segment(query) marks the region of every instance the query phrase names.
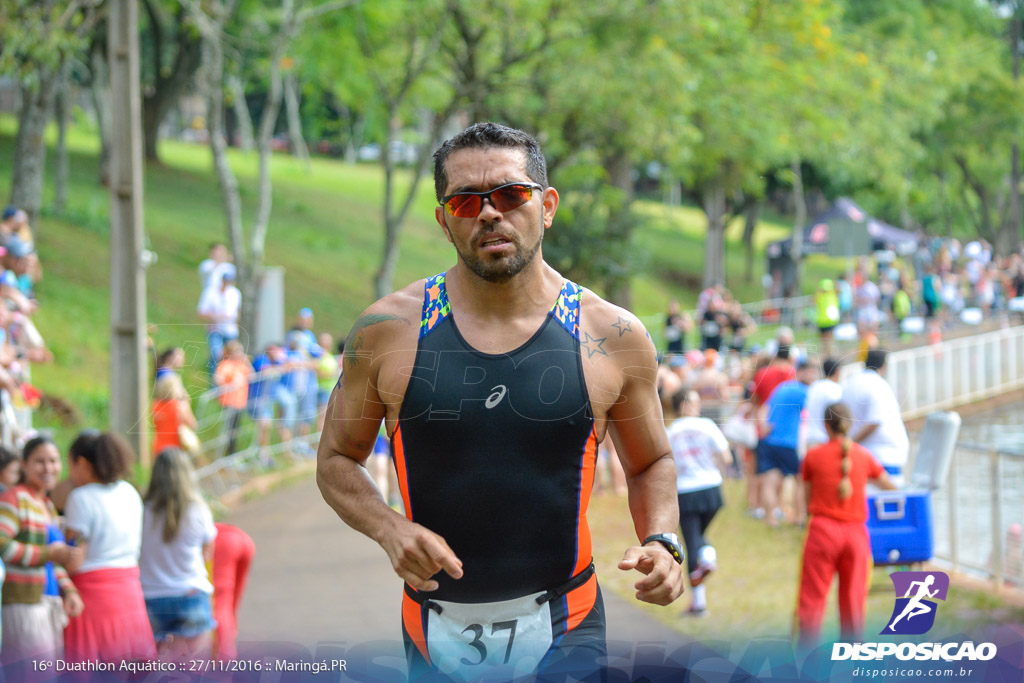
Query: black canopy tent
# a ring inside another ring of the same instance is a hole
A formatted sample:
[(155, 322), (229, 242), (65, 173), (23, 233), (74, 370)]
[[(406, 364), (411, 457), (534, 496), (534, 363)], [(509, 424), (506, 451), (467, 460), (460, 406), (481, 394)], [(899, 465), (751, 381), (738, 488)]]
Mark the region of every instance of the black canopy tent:
[[(914, 233), (895, 227), (869, 215), (851, 199), (843, 197), (838, 199), (825, 211), (814, 217), (803, 229), (802, 255), (819, 254), (828, 254), (836, 256), (860, 256), (883, 250), (891, 250), (904, 255), (912, 253), (918, 246), (918, 236)], [(791, 251), (792, 237), (769, 244), (766, 251), (769, 261), (788, 255)]]
[[(821, 254), (850, 258), (884, 250), (891, 250), (903, 255), (912, 253), (918, 246), (918, 236), (914, 233), (895, 227), (869, 215), (852, 199), (840, 197), (828, 209), (814, 217), (803, 229), (802, 256)], [(795, 284), (795, 265), (791, 256), (793, 236), (769, 244), (766, 249), (768, 271), (776, 281), (779, 292), (789, 296)]]

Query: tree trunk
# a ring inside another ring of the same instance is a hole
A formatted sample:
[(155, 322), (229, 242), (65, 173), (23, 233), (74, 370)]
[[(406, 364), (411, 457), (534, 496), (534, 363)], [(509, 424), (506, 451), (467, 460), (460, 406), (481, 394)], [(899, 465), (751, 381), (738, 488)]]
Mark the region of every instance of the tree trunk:
[(791, 256), (794, 262), (794, 279), (792, 291), (795, 295), (799, 296), (803, 267), (803, 232), (807, 214), (807, 209), (802, 178), (801, 160), (797, 158), (792, 161), (791, 168), (793, 175), (794, 200), (795, 206), (794, 229), (792, 240)]
[(58, 70), (39, 69), (36, 87), (21, 86), (21, 104), (12, 173), (10, 203), (26, 211), (34, 230), (38, 231), (38, 218), (40, 214), (45, 170), (45, 149), (44, 135), (46, 123), (51, 112), (58, 79)]
[[(166, 111), (160, 111), (155, 103), (151, 103), (147, 106), (143, 106), (142, 117), (145, 159), (148, 161), (159, 162), (157, 147), (159, 134), (159, 127)], [(144, 101), (148, 99), (144, 97)]]
[(366, 125), (366, 118), (357, 114), (352, 113), (346, 109), (343, 113), (346, 118), (350, 123), (349, 127), (349, 135), (345, 150), (344, 156), (346, 163), (356, 163), (358, 160), (358, 150), (362, 145), (363, 135)]
[(754, 261), (755, 250), (753, 241), (755, 232), (763, 206), (764, 200), (758, 200), (750, 202), (744, 212), (744, 228), (742, 240), (744, 245), (745, 257), (744, 280), (748, 284), (753, 281)]
[(256, 301), (258, 278), (262, 270), (265, 256), (265, 243), (272, 208), (271, 147), (274, 128), (280, 108), (282, 93), (280, 70), (272, 66), (270, 76), (270, 89), (260, 121), (259, 134), (257, 138), (257, 151), (259, 158), (258, 189), (258, 201), (256, 217), (250, 237), (249, 250), (249, 261), (251, 280), (242, 283), (247, 287), (241, 291), (250, 300), (250, 305), (242, 310), (242, 321), (246, 329), (255, 330), (256, 316)]
[(952, 236), (952, 213), (948, 196), (948, 190), (946, 177), (944, 173), (936, 172), (940, 184), (942, 201), (941, 203), (942, 211), (942, 217), (944, 229), (944, 234), (948, 237)]
[[(385, 167), (385, 199), (383, 211), (385, 231), (385, 240), (380, 264), (374, 278), (375, 297), (382, 298), (393, 291), (393, 280), (399, 254), (399, 242), (405, 219), (416, 195), (417, 190), (431, 160), (431, 152), (438, 143), (442, 130), (460, 102), (457, 96), (449, 104), (445, 111), (435, 115), (425, 144), (418, 150), (417, 160), (408, 190), (397, 211), (394, 207), (395, 189), (394, 165), (389, 153), (392, 141), (397, 139), (398, 129), (394, 123), (389, 124), (388, 135), (382, 155)], [(389, 122), (395, 122), (398, 104), (393, 102), (389, 108)]]
[[(996, 253), (1006, 255), (1012, 252), (1016, 247), (1021, 238), (1022, 214), (1021, 181), (1020, 148), (1019, 144), (1015, 142), (1011, 148), (1011, 169), (1009, 195), (1009, 209), (1007, 218), (1000, 227), (995, 246)], [(1019, 81), (1021, 66), (1021, 53), (1020, 46), (1022, 30), (1021, 18), (1018, 14), (1011, 18), (1009, 35), (1013, 62), (1012, 74), (1015, 83)]]
[(986, 187), (971, 174), (966, 159), (959, 155), (954, 157), (955, 162), (961, 171), (964, 182), (961, 186), (961, 193), (964, 205), (969, 208), (970, 204), (967, 200), (965, 186), (969, 186), (977, 198), (978, 209), (973, 215), (979, 235), (987, 240), (994, 242), (996, 237), (993, 233), (991, 198)]
[[(608, 243), (622, 259), (628, 258), (628, 246), (630, 242), (633, 228), (632, 203), (635, 195), (632, 176), (633, 168), (628, 151), (619, 149), (603, 160), (603, 165), (610, 184), (621, 192), (622, 202), (612, 210), (608, 220)], [(605, 278), (605, 295), (613, 303), (627, 309), (631, 308), (631, 269), (628, 264), (620, 261), (614, 273)]]
[(707, 221), (707, 233), (705, 243), (705, 258), (702, 285), (705, 288), (717, 285), (724, 285), (725, 278), (724, 267), (724, 240), (726, 209), (726, 193), (723, 179), (719, 177), (709, 182), (703, 189), (703, 206)]
[(1021, 238), (1022, 213), (1021, 192), (1021, 177), (1020, 148), (1019, 144), (1014, 143), (1011, 148), (1011, 170), (1009, 196), (1010, 203), (1007, 217), (998, 234), (995, 249), (997, 254), (1006, 255), (1014, 251)]
[(383, 208), (383, 219), (385, 230), (383, 251), (380, 265), (374, 279), (375, 294), (378, 299), (383, 297), (392, 292), (394, 274), (399, 253), (400, 223), (394, 220), (392, 208), (395, 191), (395, 174), (394, 161), (391, 156), (390, 151), (392, 141), (397, 138), (397, 119), (393, 110), (389, 109), (388, 126), (388, 134), (381, 156), (384, 167), (385, 177), (385, 194)]
[(55, 115), (58, 125), (58, 137), (56, 151), (55, 186), (55, 194), (54, 207), (57, 212), (62, 212), (66, 208), (69, 173), (69, 161), (66, 141), (68, 125), (72, 106), (71, 84), (65, 67), (61, 72), (60, 84), (55, 101)]
[(288, 73), (284, 78), (284, 91), (289, 137), (293, 154), (302, 161), (307, 171), (311, 169), (309, 151), (303, 136), (300, 107), (298, 92), (298, 85), (294, 73)]
[(111, 116), (111, 95), (109, 79), (109, 73), (104, 50), (93, 50), (90, 56), (90, 68), (91, 76), (90, 91), (100, 137), (99, 180), (105, 186), (109, 185), (111, 148), (110, 146), (111, 132), (110, 128)]
[(228, 85), (231, 94), (233, 110), (240, 140), (240, 146), (243, 151), (250, 151), (255, 148), (255, 143), (253, 123), (247, 103), (244, 88), (241, 80), (237, 74), (231, 74), (228, 78)]
[(183, 3), (178, 3), (173, 42), (176, 51), (171, 64), (165, 64), (163, 46), (165, 34), (164, 22), (154, 3), (145, 2), (144, 6), (149, 16), (153, 44), (152, 65), (155, 81), (151, 90), (143, 96), (142, 117), (145, 158), (149, 161), (159, 162), (157, 146), (160, 126), (169, 111), (173, 108), (187, 88), (193, 84), (195, 75), (202, 64), (202, 39), (197, 38), (193, 28), (185, 21), (188, 14)]
[[(243, 313), (255, 303), (250, 300), (255, 275), (251, 270), (247, 257), (242, 221), (242, 209), (237, 179), (227, 157), (227, 143), (224, 134), (223, 49), (219, 39), (219, 29), (211, 36), (204, 33), (203, 43), (206, 74), (207, 120), (210, 147), (220, 188), (230, 247), (236, 263), (238, 283), (243, 294), (242, 301)], [(239, 340), (246, 344), (251, 340), (246, 336)], [(254, 328), (244, 327), (240, 328), (247, 331)]]

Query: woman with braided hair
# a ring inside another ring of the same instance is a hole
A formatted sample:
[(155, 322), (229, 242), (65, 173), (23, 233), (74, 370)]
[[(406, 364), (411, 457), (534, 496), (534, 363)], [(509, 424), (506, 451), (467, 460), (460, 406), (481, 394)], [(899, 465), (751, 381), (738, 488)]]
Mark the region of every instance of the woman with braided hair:
[(816, 645), (820, 637), (828, 593), (834, 576), (839, 573), (838, 597), (841, 634), (844, 640), (856, 640), (863, 636), (871, 555), (867, 527), (866, 485), (869, 481), (882, 489), (895, 489), (884, 469), (865, 448), (851, 441), (847, 435), (851, 422), (850, 410), (844, 403), (834, 403), (825, 409), (825, 424), (829, 442), (808, 451), (801, 468), (801, 477), (805, 483), (808, 512), (811, 517), (805, 542), (797, 612), (799, 647), (808, 650)]

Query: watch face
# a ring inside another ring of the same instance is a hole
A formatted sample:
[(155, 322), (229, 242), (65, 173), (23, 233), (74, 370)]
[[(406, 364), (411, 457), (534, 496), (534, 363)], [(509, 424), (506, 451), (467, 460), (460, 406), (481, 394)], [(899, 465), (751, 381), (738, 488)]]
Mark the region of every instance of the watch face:
[(674, 543), (678, 545), (680, 544), (679, 538), (678, 538), (677, 534), (673, 533), (667, 533), (663, 535), (671, 540)]

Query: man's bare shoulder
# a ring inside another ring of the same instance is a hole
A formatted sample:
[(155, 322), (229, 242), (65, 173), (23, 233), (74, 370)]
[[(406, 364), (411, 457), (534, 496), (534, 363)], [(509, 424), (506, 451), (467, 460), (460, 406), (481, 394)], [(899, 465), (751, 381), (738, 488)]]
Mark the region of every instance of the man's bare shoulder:
[(638, 317), (629, 311), (603, 299), (591, 290), (584, 288), (582, 294), (580, 338), (585, 350), (589, 347), (600, 348), (600, 352), (646, 357), (653, 363), (656, 358), (656, 350), (653, 342), (645, 327)]
[(419, 321), (422, 308), (424, 280), (420, 280), (409, 285), (378, 300), (365, 309), (352, 326), (346, 339), (346, 354), (359, 351), (372, 344), (372, 347), (402, 345), (409, 338), (415, 339), (418, 332)]

